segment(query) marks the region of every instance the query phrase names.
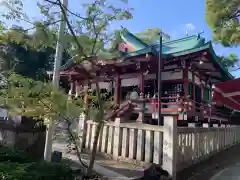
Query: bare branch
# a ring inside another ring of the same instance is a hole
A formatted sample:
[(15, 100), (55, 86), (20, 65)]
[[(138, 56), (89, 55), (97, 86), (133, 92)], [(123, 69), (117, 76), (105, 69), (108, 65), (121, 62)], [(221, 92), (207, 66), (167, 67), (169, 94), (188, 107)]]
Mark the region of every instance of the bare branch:
[(43, 0), (54, 5), (58, 5), (58, 6), (62, 5), (67, 11), (68, 13), (77, 17), (84, 20), (88, 20), (88, 18), (87, 17), (83, 17), (79, 14), (72, 12), (69, 8), (64, 6), (62, 3), (60, 5), (56, 0), (55, 2), (50, 0)]
[[(64, 7), (63, 8), (62, 4), (60, 0), (57, 0), (59, 4), (59, 8), (60, 7), (64, 18), (67, 24), (68, 28), (70, 31), (74, 39), (76, 44), (77, 44), (78, 50), (79, 50), (81, 55), (83, 55), (86, 59), (87, 57), (87, 56), (84, 52), (83, 48), (79, 42), (76, 36), (70, 23), (67, 17)], [(91, 76), (87, 70), (80, 64), (79, 64), (84, 71), (85, 74), (89, 77)]]
[[(57, 20), (57, 21), (46, 23), (42, 25), (41, 26), (41, 27), (45, 27), (53, 25), (58, 23), (62, 21), (61, 20)], [(32, 30), (36, 28), (36, 26), (34, 26), (30, 28), (23, 30), (26, 32), (30, 30)]]

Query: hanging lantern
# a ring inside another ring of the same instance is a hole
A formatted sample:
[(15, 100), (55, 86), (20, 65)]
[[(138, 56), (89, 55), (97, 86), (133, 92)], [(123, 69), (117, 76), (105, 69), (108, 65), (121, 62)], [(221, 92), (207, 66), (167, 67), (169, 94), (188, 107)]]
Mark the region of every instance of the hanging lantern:
[(140, 69), (141, 65), (140, 63), (137, 63), (136, 66), (137, 69)]
[(182, 68), (185, 68), (186, 66), (185, 60), (181, 60), (181, 64)]

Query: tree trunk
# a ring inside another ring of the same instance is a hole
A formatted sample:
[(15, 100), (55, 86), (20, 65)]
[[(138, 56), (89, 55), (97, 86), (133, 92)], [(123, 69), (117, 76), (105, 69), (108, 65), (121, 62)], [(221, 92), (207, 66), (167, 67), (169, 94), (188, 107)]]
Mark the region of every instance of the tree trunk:
[(97, 99), (99, 106), (97, 115), (95, 120), (97, 123), (97, 125), (94, 137), (93, 147), (90, 161), (89, 166), (87, 170), (87, 176), (91, 175), (95, 159), (97, 147), (98, 140), (101, 130), (102, 126), (104, 122), (103, 118), (104, 116), (104, 112), (103, 105), (101, 99), (100, 92), (100, 88), (98, 83), (96, 83), (96, 93)]
[(91, 157), (89, 165), (87, 169), (87, 171), (86, 175), (89, 176), (91, 175), (95, 159), (96, 155), (98, 141), (102, 126), (103, 125), (102, 120), (97, 124), (97, 126), (94, 137), (93, 147), (91, 155)]

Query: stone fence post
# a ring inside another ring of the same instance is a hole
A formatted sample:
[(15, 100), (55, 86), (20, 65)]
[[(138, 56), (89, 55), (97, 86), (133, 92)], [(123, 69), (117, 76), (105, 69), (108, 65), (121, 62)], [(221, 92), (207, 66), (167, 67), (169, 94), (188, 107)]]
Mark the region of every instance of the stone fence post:
[(176, 116), (164, 116), (164, 124), (163, 143), (163, 163), (162, 168), (168, 172), (172, 178), (172, 180), (176, 180), (176, 175), (177, 151), (177, 137), (178, 139), (177, 130), (177, 120)]
[(122, 141), (122, 135), (119, 133), (121, 133), (120, 122), (121, 122), (120, 118), (116, 118), (114, 125), (114, 129), (113, 142), (112, 141), (113, 145), (113, 158), (114, 160), (118, 160), (118, 158), (120, 154), (121, 144), (120, 144)]
[(79, 117), (78, 129), (78, 133), (79, 143), (80, 151), (84, 148), (85, 148), (86, 137), (87, 131), (87, 117), (85, 113), (81, 113)]

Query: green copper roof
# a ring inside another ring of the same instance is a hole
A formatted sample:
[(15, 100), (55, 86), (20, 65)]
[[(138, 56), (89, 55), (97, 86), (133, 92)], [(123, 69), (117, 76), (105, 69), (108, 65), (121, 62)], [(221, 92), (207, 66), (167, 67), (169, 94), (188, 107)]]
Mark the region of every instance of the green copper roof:
[[(219, 60), (214, 51), (212, 45), (211, 41), (205, 42), (205, 38), (201, 37), (198, 33), (198, 35), (187, 36), (183, 38), (180, 39), (163, 42), (162, 55), (164, 57), (175, 57), (184, 55), (208, 49), (211, 54), (213, 58), (213, 63), (219, 66), (221, 70), (220, 70), (222, 75), (227, 79), (233, 79), (233, 77), (228, 71), (222, 64)], [(127, 43), (128, 43), (133, 46), (137, 49), (136, 51), (125, 54), (123, 54), (123, 58), (126, 58), (135, 56), (143, 54), (152, 53), (156, 55), (159, 51), (159, 44), (149, 45), (143, 42), (138, 38), (128, 31), (127, 29), (123, 28), (121, 32), (121, 38)], [(61, 67), (61, 69), (65, 69), (73, 65), (74, 64), (74, 60), (69, 60), (66, 64)]]
[[(190, 36), (183, 38), (171, 41), (165, 42), (163, 44), (163, 53), (166, 54), (170, 54), (178, 52), (185, 51), (189, 49), (197, 48), (203, 46), (205, 43), (205, 39), (199, 36), (195, 35), (191, 36)], [(158, 51), (160, 50), (158, 49), (159, 45), (157, 45), (157, 47)]]
[[(211, 41), (205, 42), (205, 38), (204, 38), (199, 35), (191, 35), (193, 36), (189, 36), (179, 39), (166, 42), (163, 42), (162, 52), (162, 56), (165, 57), (175, 57), (185, 55), (190, 53), (194, 53), (200, 51), (209, 49), (209, 51), (211, 54), (213, 58), (213, 63), (219, 66), (221, 74), (225, 77), (226, 81), (228, 79), (232, 79), (234, 78), (222, 64), (219, 60), (214, 51)], [(131, 52), (125, 55), (124, 58), (131, 57), (139, 55), (148, 53), (152, 53), (155, 54), (159, 52), (159, 44), (154, 44), (156, 45), (151, 45), (145, 48), (135, 51), (136, 52)], [(132, 37), (126, 42), (131, 43)], [(134, 42), (132, 45), (134, 46)], [(125, 39), (127, 38), (126, 36)]]
[(145, 43), (131, 33), (125, 28), (123, 28), (120, 34), (123, 41), (130, 44), (135, 47), (136, 50), (140, 50), (144, 48), (148, 47), (148, 44)]
[[(163, 42), (163, 45), (162, 50), (163, 56), (166, 55), (171, 55), (180, 53), (185, 52), (188, 50), (193, 50), (191, 49), (199, 48), (205, 45), (205, 39), (199, 36), (195, 35), (191, 36), (171, 41), (165, 42)], [(130, 57), (146, 53), (157, 52), (159, 51), (159, 44), (154, 44), (156, 45), (151, 45), (145, 48), (126, 54), (125, 57)], [(129, 40), (128, 43), (130, 43)]]

